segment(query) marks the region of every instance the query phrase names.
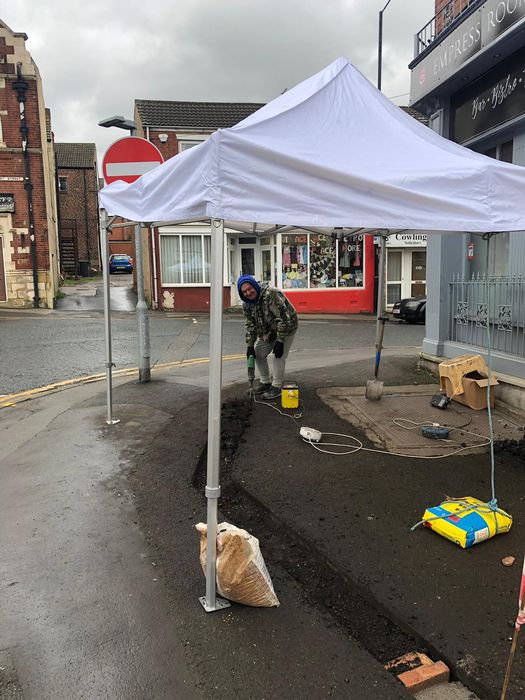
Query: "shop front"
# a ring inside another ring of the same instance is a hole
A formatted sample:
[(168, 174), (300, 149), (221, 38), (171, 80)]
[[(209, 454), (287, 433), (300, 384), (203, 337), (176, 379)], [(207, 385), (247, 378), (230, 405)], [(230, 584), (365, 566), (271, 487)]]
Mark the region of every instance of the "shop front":
[[(476, 152), (504, 162), (525, 166), (525, 2), (510, 0), (475, 0), (456, 16), (456, 7), (452, 2), (445, 5), (436, 15), (416, 36), (416, 44), (420, 49), (412, 63), (411, 106), (428, 115), (431, 127), (441, 135)], [(485, 352), (486, 340), (477, 331), (483, 327), (479, 317), (486, 305), (486, 297), (491, 301), (488, 308), (493, 328), (491, 339), (495, 369), (507, 375), (525, 377), (525, 345), (521, 344), (523, 324), (523, 299), (525, 259), (525, 237), (522, 232), (512, 231), (490, 236), (465, 232), (455, 236), (431, 236), (429, 240), (428, 299), (423, 352), (430, 357), (453, 357), (459, 354)], [(447, 8), (452, 12), (452, 21), (445, 27), (441, 21)], [(425, 40), (429, 26), (437, 29), (436, 35)], [(494, 190), (493, 201), (498, 201), (505, 192)], [(477, 296), (481, 279), (484, 284), (483, 298)]]
[[(295, 230), (285, 234), (278, 233), (270, 236), (250, 236), (227, 231), (224, 266), (224, 306), (236, 306), (240, 304), (235, 282), (241, 274), (249, 274), (284, 291), (300, 313), (371, 313), (374, 308), (374, 243), (372, 234), (331, 235)], [(152, 259), (153, 283), (152, 304), (154, 308), (179, 311), (207, 311), (209, 307), (211, 237), (207, 225), (190, 224), (176, 227), (163, 227), (153, 233)]]
[(402, 298), (425, 296), (426, 292), (426, 255), (427, 235), (423, 233), (413, 232), (392, 234), (387, 240), (386, 287), (386, 301), (387, 309), (391, 309), (394, 303)]
[(361, 313), (374, 311), (374, 255), (372, 235), (359, 234), (348, 236), (327, 235), (297, 230), (289, 233), (265, 237), (229, 236), (228, 256), (232, 291), (231, 305), (240, 304), (234, 283), (240, 274), (252, 274), (257, 279), (282, 289), (300, 313)]
[(374, 251), (373, 236), (362, 233), (338, 237), (306, 232), (281, 235), (277, 247), (278, 258), (277, 263), (279, 274), (278, 286), (283, 290), (299, 312), (306, 313), (371, 313), (374, 308)]

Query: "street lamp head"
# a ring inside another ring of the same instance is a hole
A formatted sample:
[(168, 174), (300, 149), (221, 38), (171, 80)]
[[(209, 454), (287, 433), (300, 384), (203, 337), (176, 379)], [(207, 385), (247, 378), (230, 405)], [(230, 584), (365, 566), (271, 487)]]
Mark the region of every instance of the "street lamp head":
[(126, 119), (122, 116), (116, 115), (111, 117), (104, 119), (98, 122), (98, 125), (107, 128), (115, 126), (120, 126)]
[(131, 131), (129, 132), (133, 132), (135, 131), (137, 127), (135, 121), (125, 119), (119, 126), (119, 128), (125, 129)]
[(136, 130), (136, 124), (134, 121), (125, 119), (123, 116), (118, 115), (114, 115), (114, 116), (104, 119), (98, 122), (98, 125), (107, 128), (111, 127), (115, 127), (130, 131), (132, 135)]

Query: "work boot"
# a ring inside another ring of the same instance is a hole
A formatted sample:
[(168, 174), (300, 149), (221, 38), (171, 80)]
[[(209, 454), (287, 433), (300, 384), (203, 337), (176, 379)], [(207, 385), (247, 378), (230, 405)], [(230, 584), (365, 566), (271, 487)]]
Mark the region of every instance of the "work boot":
[(273, 400), (281, 396), (281, 388), (270, 385), (269, 389), (264, 393), (263, 392), (262, 398), (265, 400)]
[(264, 383), (258, 382), (260, 383), (256, 384), (253, 390), (254, 394), (257, 395), (263, 394), (267, 392), (272, 387), (271, 383)]

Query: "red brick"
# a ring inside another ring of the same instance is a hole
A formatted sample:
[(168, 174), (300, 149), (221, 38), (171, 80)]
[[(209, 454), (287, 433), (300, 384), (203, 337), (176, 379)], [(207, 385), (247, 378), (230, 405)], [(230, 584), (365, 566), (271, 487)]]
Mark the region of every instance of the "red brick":
[(400, 674), (398, 678), (405, 686), (410, 693), (415, 694), (426, 688), (442, 683), (448, 683), (450, 674), (449, 668), (442, 661), (438, 661), (430, 665), (425, 664), (413, 669)]

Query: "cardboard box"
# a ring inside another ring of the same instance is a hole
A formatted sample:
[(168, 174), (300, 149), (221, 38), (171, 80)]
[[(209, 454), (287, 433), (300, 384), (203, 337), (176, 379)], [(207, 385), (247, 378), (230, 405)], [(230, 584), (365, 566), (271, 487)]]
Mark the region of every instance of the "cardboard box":
[[(442, 382), (444, 379), (446, 394), (454, 400), (475, 410), (487, 409), (487, 391), (488, 379), (477, 372), (471, 372), (462, 378), (463, 393), (455, 393), (451, 380), (447, 377), (442, 377)], [(498, 383), (494, 376), (491, 376), (491, 408), (494, 408), (494, 388)]]

